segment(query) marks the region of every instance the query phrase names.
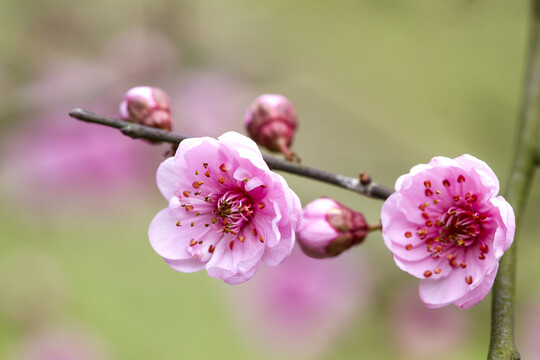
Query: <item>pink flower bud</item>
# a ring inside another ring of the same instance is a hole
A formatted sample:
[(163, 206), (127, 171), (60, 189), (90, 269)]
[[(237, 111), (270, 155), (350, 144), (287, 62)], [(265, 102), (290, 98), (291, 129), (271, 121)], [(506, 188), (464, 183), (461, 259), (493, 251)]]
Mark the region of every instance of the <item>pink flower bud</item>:
[(124, 96), (124, 98), (120, 105), (120, 117), (125, 120), (139, 124), (169, 131), (172, 129), (172, 121), (170, 100), (167, 94), (161, 89), (155, 87), (143, 86), (130, 89)]
[(289, 148), (293, 141), (294, 133), (297, 126), (297, 120), (294, 108), (287, 98), (281, 95), (275, 94), (266, 94), (258, 97), (252, 102), (247, 111), (245, 117), (245, 126), (251, 138), (259, 144), (272, 151), (281, 151), (290, 160), (294, 159), (295, 155)]
[(362, 242), (368, 233), (368, 227), (362, 214), (351, 209), (330, 198), (320, 198), (311, 202), (304, 208), (302, 223), (297, 233), (300, 246), (306, 255), (316, 258), (323, 258), (336, 256), (353, 246)]

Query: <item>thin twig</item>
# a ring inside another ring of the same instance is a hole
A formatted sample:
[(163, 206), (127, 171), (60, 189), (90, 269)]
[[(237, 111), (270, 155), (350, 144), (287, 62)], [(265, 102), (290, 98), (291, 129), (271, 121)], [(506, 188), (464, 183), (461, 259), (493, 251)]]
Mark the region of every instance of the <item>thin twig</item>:
[[(272, 157), (267, 155), (262, 155), (265, 161), (271, 169), (282, 171), (302, 176), (338, 186), (366, 196), (378, 199), (385, 200), (393, 191), (390, 189), (373, 182), (366, 184), (361, 184), (359, 179), (330, 173), (306, 166), (296, 164)], [(124, 134), (133, 138), (140, 138), (149, 140), (166, 142), (174, 144), (178, 144), (189, 137), (184, 135), (179, 134), (132, 123), (115, 118), (103, 116), (84, 109), (74, 109), (68, 114), (72, 117), (84, 121), (103, 125), (119, 129)]]
[[(522, 215), (530, 189), (537, 160), (537, 135), (540, 119), (540, 13), (539, 0), (533, 0), (530, 40), (530, 44), (526, 83), (523, 97), (521, 118), (518, 127), (517, 147), (505, 195), (506, 200), (513, 206), (515, 212), (517, 230), (522, 219)], [(516, 260), (517, 232), (512, 246), (500, 260), (498, 273), (493, 287), (491, 337), (488, 359), (521, 359), (515, 346), (514, 339), (514, 325), (516, 274), (517, 258)]]

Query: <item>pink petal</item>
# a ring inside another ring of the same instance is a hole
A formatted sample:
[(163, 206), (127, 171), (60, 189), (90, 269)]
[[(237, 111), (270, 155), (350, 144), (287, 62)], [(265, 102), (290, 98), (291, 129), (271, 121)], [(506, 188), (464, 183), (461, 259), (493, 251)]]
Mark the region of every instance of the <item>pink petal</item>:
[(157, 173), (156, 178), (158, 187), (160, 191), (167, 200), (174, 196), (175, 190), (179, 188), (180, 178), (178, 175), (178, 171), (175, 165), (175, 160), (171, 157), (162, 162), (159, 167)]
[(492, 287), (497, 273), (498, 268), (498, 264), (494, 267), (491, 272), (487, 273), (479, 284), (465, 296), (455, 301), (454, 304), (460, 307), (460, 308), (467, 309), (475, 305), (485, 298), (489, 292)]
[(236, 132), (230, 131), (220, 136), (218, 140), (230, 149), (235, 151), (241, 158), (246, 159), (255, 166), (260, 169), (267, 171), (269, 170), (268, 165), (264, 161), (261, 154), (259, 149), (254, 141)]
[(176, 220), (170, 216), (168, 209), (163, 209), (155, 216), (150, 225), (148, 233), (150, 244), (157, 253), (163, 257), (173, 259), (184, 259), (191, 258), (191, 255), (187, 252), (184, 240), (176, 225)]
[(500, 220), (502, 223), (496, 232), (493, 246), (496, 252), (496, 257), (500, 258), (503, 254), (511, 245), (514, 238), (516, 225), (514, 212), (512, 206), (501, 196), (499, 196), (490, 200), (492, 204), (496, 207), (500, 215)]
[[(466, 269), (457, 268), (446, 277), (438, 280), (425, 279), (420, 282), (420, 297), (427, 307), (434, 308), (442, 307), (458, 301), (462, 304), (478, 300), (479, 301), (478, 297), (482, 294), (485, 296), (489, 290), (484, 288), (488, 283), (491, 286), (489, 274), (498, 267), (498, 262), (492, 257), (487, 257), (486, 260), (479, 260), (475, 252), (467, 251), (465, 261), (467, 265)], [(469, 285), (464, 279), (469, 276), (472, 276), (472, 284)], [(480, 286), (480, 289), (473, 291)]]
[(196, 258), (182, 259), (178, 260), (168, 259), (164, 258), (165, 262), (172, 268), (177, 271), (185, 273), (190, 273), (199, 271), (205, 268), (206, 263), (202, 262)]
[(209, 276), (227, 281), (229, 278), (236, 283), (243, 282), (249, 280), (254, 274), (253, 269), (256, 268), (261, 260), (264, 249), (264, 245), (258, 241), (252, 241), (248, 238), (243, 242), (235, 241), (232, 250), (229, 243), (234, 237), (229, 237), (224, 237), (220, 243), (216, 247), (213, 256), (206, 266)]

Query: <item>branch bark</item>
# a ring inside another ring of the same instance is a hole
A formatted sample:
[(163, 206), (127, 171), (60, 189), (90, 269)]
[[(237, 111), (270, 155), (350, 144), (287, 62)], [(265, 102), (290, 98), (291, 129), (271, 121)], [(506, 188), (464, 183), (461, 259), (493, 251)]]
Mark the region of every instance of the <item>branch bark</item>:
[[(290, 173), (306, 177), (337, 186), (372, 198), (384, 200), (393, 192), (392, 189), (382, 186), (374, 182), (363, 183), (357, 178), (353, 178), (341, 175), (329, 173), (321, 170), (288, 162), (268, 155), (262, 155), (265, 161), (271, 169)], [(177, 144), (190, 137), (188, 136), (166, 131), (145, 126), (110, 117), (102, 116), (87, 110), (81, 109), (74, 109), (68, 114), (72, 117), (84, 121), (112, 127), (118, 129), (124, 134), (133, 138), (140, 138), (149, 140), (167, 142), (173, 144)]]
[[(522, 103), (522, 109), (518, 126), (517, 143), (511, 173), (505, 194), (507, 201), (513, 206), (516, 217), (516, 228), (519, 229), (523, 213), (527, 200), (538, 159), (537, 151), (538, 131), (540, 119), (540, 12), (540, 0), (532, 0), (532, 11), (529, 54), (525, 86)], [(514, 340), (515, 286), (516, 288), (517, 244), (518, 232), (516, 232), (513, 245), (500, 260), (498, 273), (493, 287), (491, 337), (488, 359), (520, 359), (520, 355), (515, 346)]]

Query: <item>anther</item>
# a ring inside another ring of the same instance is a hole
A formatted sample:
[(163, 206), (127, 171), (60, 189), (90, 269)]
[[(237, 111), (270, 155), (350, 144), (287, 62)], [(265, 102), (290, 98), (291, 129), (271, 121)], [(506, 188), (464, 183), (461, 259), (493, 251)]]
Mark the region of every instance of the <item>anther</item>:
[(441, 273), (441, 269), (439, 268), (435, 268), (434, 271), (435, 274), (440, 274)]
[(427, 181), (424, 181), (424, 186), (427, 188), (431, 188), (431, 183), (428, 179)]
[(459, 175), (457, 179), (458, 183), (466, 182), (465, 181), (465, 177), (463, 175)]
[(206, 227), (210, 227), (208, 226), (211, 224), (207, 223), (203, 225)]
[(206, 170), (204, 174), (206, 177), (210, 177), (210, 171), (208, 170)]
[(489, 247), (488, 249), (488, 245), (484, 244), (483, 244), (479, 247), (480, 249), (483, 253), (488, 253)]
[(191, 205), (186, 205), (185, 208), (186, 212), (194, 209), (195, 208)]
[(199, 171), (197, 169), (195, 172), (195, 175), (198, 175), (199, 173)]
[(226, 166), (225, 164), (221, 164), (219, 168), (220, 168), (221, 171), (226, 172), (227, 170)]
[(411, 238), (412, 237), (412, 233), (410, 232), (405, 232), (404, 236), (407, 238)]
[(465, 278), (465, 282), (470, 285), (472, 284), (473, 280), (472, 276), (468, 276), (466, 277)]
[(176, 224), (176, 226), (181, 226), (181, 221), (177, 221)]
[(262, 210), (263, 209), (265, 208), (265, 204), (263, 202), (259, 202), (258, 204), (258, 208)]
[(429, 270), (426, 270), (423, 274), (426, 278), (431, 276), (432, 274), (433, 273)]
[(234, 243), (234, 239), (233, 241), (230, 241), (229, 246), (232, 251), (233, 249)]
[(242, 235), (240, 235), (239, 237), (238, 235), (238, 239), (240, 242), (244, 242), (246, 237)]
[(430, 220), (429, 220), (425, 222), (425, 224), (427, 227), (431, 227), (433, 224), (434, 223)]
[(206, 169), (208, 167), (208, 163), (203, 163), (203, 167)]
[(444, 179), (446, 180), (442, 180), (444, 181), (442, 182), (445, 187), (450, 187), (450, 183), (448, 179)]
[(222, 184), (225, 182), (225, 178), (223, 176), (219, 178), (218, 181), (221, 185)]
[(252, 232), (253, 236), (257, 236), (258, 233), (257, 232), (256, 228), (253, 228)]
[(191, 192), (186, 190), (187, 191), (183, 191), (184, 198), (185, 197), (190, 197), (188, 196), (192, 193)]
[(190, 226), (193, 227), (194, 227), (194, 222), (191, 222)]
[(199, 189), (200, 187), (203, 183), (204, 182), (201, 181), (197, 182), (193, 182), (192, 185), (194, 188)]
[(461, 268), (466, 268), (467, 267), (466, 263), (462, 262), (460, 264)]
[(260, 235), (259, 237), (259, 241), (262, 243), (264, 243), (263, 236), (264, 235)]
[(453, 199), (455, 202), (459, 202), (460, 198), (460, 196), (459, 195), (455, 195), (454, 194)]
[(427, 212), (423, 212), (422, 215), (423, 218), (425, 219), (429, 219), (429, 214)]
[(433, 191), (430, 189), (426, 189), (425, 191), (425, 195), (428, 196), (428, 197), (433, 195)]
[(210, 245), (208, 249), (209, 254), (210, 253), (213, 253), (215, 249), (215, 246), (214, 245)]
[(413, 249), (413, 245), (411, 244), (406, 244), (405, 247), (406, 250), (411, 250)]
[(482, 253), (477, 257), (481, 260), (485, 260), (486, 258), (484, 254), (485, 253)]
[(189, 244), (191, 245), (189, 246), (193, 246), (197, 244), (197, 241), (195, 239), (191, 239)]

